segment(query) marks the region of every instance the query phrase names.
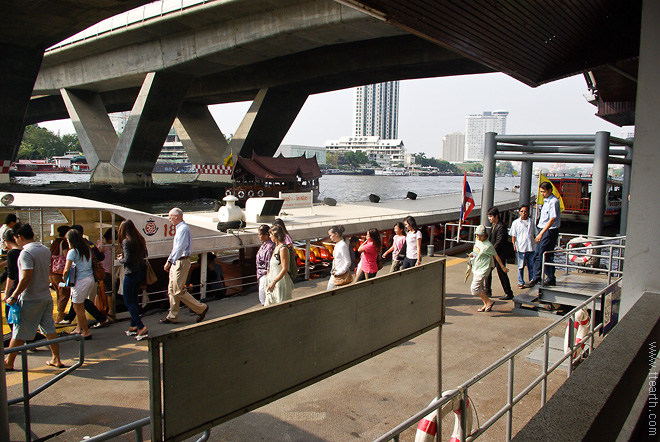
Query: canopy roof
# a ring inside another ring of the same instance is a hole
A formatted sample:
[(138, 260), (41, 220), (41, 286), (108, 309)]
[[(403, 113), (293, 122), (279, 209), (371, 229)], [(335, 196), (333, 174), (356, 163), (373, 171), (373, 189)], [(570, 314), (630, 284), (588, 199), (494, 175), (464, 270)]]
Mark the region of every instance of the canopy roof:
[(321, 172), (315, 157), (307, 158), (303, 155), (299, 157), (286, 158), (281, 155), (278, 157), (258, 156), (253, 154), (252, 159), (238, 157), (237, 161), (232, 174), (232, 179), (255, 179), (265, 181), (297, 181), (299, 178), (307, 181), (320, 178)]

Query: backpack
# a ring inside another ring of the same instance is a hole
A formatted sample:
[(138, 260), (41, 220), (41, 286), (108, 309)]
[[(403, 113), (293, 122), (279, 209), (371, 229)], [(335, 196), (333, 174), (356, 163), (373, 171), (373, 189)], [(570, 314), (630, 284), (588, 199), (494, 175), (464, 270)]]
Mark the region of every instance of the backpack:
[[(289, 265), (287, 271), (288, 274), (293, 281), (298, 275), (298, 267), (296, 258), (296, 254), (294, 250), (292, 245), (285, 245), (289, 253)], [(281, 264), (281, 259), (279, 253), (279, 249), (275, 256), (279, 263)]]

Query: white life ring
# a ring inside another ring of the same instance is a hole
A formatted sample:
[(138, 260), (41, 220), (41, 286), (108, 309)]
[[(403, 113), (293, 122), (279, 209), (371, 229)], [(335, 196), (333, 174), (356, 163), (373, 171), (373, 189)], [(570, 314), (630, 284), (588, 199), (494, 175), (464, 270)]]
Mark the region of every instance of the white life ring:
[(225, 197), (226, 196), (232, 195), (232, 191), (231, 189), (227, 189), (225, 193)]
[(243, 199), (245, 197), (245, 193), (244, 190), (239, 190), (237, 195), (239, 199)]
[[(589, 255), (593, 253), (592, 249), (580, 252), (582, 253), (586, 252), (587, 253), (578, 255), (572, 254), (567, 255), (571, 261), (578, 264), (585, 264), (591, 259), (592, 259)], [(576, 237), (569, 241), (567, 247), (568, 249), (580, 247), (589, 247), (593, 244), (583, 237)]]
[[(461, 440), (461, 427), (460, 420), (461, 414), (460, 401), (460, 397), (456, 396), (449, 402), (442, 407), (440, 413), (436, 410), (428, 415), (419, 422), (416, 434), (415, 442), (437, 442), (437, 437), (438, 417), (442, 418), (452, 410), (454, 414), (454, 428), (449, 442), (465, 442)], [(467, 407), (468, 413), (466, 417), (466, 435), (470, 435), (472, 431), (473, 418), (475, 411), (472, 402), (468, 395), (467, 402)], [(450, 394), (452, 392), (447, 392), (442, 395)]]
[(250, 189), (252, 190), (248, 190), (247, 195), (249, 198), (254, 197), (254, 190)]
[(264, 196), (264, 192), (263, 189), (259, 189), (257, 193), (258, 197), (262, 197)]
[[(582, 341), (589, 331), (590, 315), (585, 307), (576, 313), (574, 324), (575, 334), (574, 351), (573, 358), (574, 360), (581, 356), (585, 348), (585, 343)], [(564, 350), (565, 354), (570, 352), (569, 337), (569, 331), (570, 323), (569, 323), (565, 332), (564, 345)]]

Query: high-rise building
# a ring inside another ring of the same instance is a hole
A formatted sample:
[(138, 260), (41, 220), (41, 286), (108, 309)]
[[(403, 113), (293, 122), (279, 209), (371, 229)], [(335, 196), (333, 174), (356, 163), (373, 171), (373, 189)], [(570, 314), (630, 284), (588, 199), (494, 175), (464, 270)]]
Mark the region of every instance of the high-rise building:
[(506, 134), (506, 118), (510, 112), (501, 110), (499, 111), (484, 111), (483, 114), (470, 115), (466, 116), (465, 161), (470, 161), (481, 162), (484, 158), (485, 133), (490, 132), (494, 132), (500, 135)]
[(441, 153), (441, 159), (453, 163), (459, 163), (464, 161), (465, 155), (465, 134), (460, 132), (456, 132), (445, 135), (442, 140)]
[(357, 87), (355, 91), (354, 126), (353, 134), (357, 137), (372, 136), (376, 136), (382, 139), (398, 139), (398, 107), (399, 85), (398, 81), (387, 82)]

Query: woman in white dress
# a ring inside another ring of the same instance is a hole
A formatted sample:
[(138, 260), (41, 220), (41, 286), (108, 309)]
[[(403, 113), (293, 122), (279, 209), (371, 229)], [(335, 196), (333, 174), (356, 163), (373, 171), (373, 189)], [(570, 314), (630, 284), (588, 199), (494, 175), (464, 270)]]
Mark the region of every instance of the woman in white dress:
[(77, 328), (70, 334), (82, 334), (85, 340), (91, 339), (92, 335), (88, 327), (84, 304), (90, 293), (95, 287), (95, 282), (93, 274), (91, 251), (86, 241), (76, 229), (71, 229), (65, 234), (70, 247), (67, 253), (63, 275), (65, 281), (72, 267), (75, 267), (76, 275), (75, 285), (71, 289), (71, 302), (77, 318)]
[(327, 290), (334, 289), (337, 285), (335, 281), (335, 277), (349, 277), (352, 281), (352, 274), (350, 271), (351, 259), (348, 245), (345, 241), (343, 235), (345, 230), (343, 226), (339, 225), (340, 226), (332, 226), (328, 232), (330, 240), (335, 244), (333, 252), (333, 261), (330, 280), (328, 281)]
[(293, 281), (288, 273), (289, 257), (289, 251), (285, 243), (286, 239), (285, 233), (281, 226), (277, 225), (273, 225), (269, 231), (270, 238), (275, 245), (275, 249), (271, 258), (267, 275), (268, 281), (265, 306), (286, 301), (292, 299)]

